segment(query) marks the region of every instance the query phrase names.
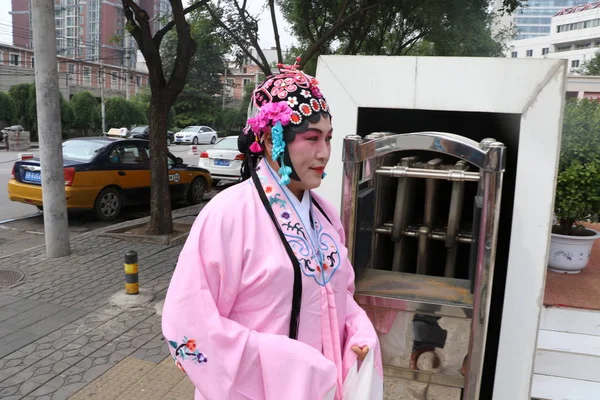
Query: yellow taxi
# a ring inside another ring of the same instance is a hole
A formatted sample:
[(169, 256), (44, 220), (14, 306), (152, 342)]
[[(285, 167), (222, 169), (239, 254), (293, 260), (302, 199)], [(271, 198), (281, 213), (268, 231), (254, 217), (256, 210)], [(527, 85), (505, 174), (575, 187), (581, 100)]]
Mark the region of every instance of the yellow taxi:
[[(124, 206), (136, 204), (150, 204), (150, 185), (149, 144), (148, 140), (112, 138), (107, 136), (71, 139), (63, 143), (64, 172), (67, 206), (68, 210), (92, 210), (99, 220), (114, 220)], [(172, 201), (185, 200), (191, 204), (199, 204), (203, 199), (205, 192), (212, 189), (212, 177), (206, 169), (185, 165), (181, 159), (168, 152), (168, 170)], [(11, 179), (8, 184), (8, 195), (10, 200), (43, 207), (42, 197), (40, 160), (35, 158), (16, 162), (13, 167)]]

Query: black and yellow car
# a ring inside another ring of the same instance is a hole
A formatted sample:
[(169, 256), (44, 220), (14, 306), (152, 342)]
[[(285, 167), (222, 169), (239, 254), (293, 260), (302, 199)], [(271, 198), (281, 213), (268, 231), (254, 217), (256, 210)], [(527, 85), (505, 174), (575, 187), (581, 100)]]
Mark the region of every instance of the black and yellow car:
[[(69, 139), (63, 143), (64, 170), (67, 210), (93, 210), (99, 220), (113, 220), (118, 216), (123, 206), (135, 204), (148, 204), (150, 200), (150, 189), (149, 142), (145, 140), (103, 137)], [(185, 200), (191, 204), (198, 204), (203, 200), (204, 194), (212, 188), (212, 179), (208, 170), (184, 164), (182, 159), (168, 153), (169, 181), (172, 201)], [(40, 159), (30, 159), (16, 162), (13, 167), (12, 176), (8, 184), (8, 195), (10, 200), (43, 207), (41, 181)]]

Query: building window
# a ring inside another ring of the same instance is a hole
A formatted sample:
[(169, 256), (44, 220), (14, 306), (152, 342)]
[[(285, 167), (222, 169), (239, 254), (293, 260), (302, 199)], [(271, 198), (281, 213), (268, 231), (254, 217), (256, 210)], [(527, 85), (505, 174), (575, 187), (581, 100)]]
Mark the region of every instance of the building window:
[(117, 73), (113, 72), (111, 74), (111, 86), (112, 88), (116, 88), (118, 84), (118, 80)]
[(512, 52), (511, 53), (511, 57), (513, 58), (517, 58), (518, 54), (518, 52), (514, 51)]
[(141, 84), (141, 78), (140, 76), (136, 76), (136, 86), (138, 86), (138, 88)]
[(235, 83), (234, 79), (232, 78), (227, 78), (227, 80), (226, 85), (231, 88), (233, 88)]
[(581, 43), (576, 45), (576, 49), (586, 49), (591, 47), (591, 42), (586, 42), (588, 43)]
[(20, 62), (20, 55), (15, 53), (10, 53), (10, 65), (17, 66), (19, 66)]
[(532, 57), (533, 55), (533, 50), (527, 50), (526, 53), (526, 57)]
[(3, 64), (4, 64), (4, 58), (3, 53), (4, 52), (0, 51), (0, 65)]
[(543, 48), (542, 51), (542, 55), (547, 55), (549, 52), (549, 48)]
[(246, 86), (251, 84), (251, 79), (249, 78), (243, 78), (243, 87), (245, 88)]
[(572, 60), (571, 63), (571, 68), (578, 68), (580, 65), (580, 60)]
[(571, 50), (571, 46), (569, 45), (565, 46), (560, 46), (556, 47), (556, 52), (562, 52), (569, 51)]
[(31, 68), (35, 68), (35, 57), (32, 56), (31, 59)]
[(73, 64), (67, 64), (67, 68), (69, 80), (70, 82), (74, 82), (75, 74), (75, 65)]
[(83, 69), (84, 85), (91, 86), (91, 68), (89, 67), (84, 67)]

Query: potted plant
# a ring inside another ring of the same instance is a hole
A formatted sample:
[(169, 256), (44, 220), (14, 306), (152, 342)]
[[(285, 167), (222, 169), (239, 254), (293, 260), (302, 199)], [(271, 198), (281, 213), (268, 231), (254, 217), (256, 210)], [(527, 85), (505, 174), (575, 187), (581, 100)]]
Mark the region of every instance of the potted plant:
[(564, 113), (561, 150), (559, 165), (554, 209), (557, 222), (552, 229), (548, 267), (551, 271), (567, 273), (578, 273), (587, 266), (594, 243), (600, 236), (600, 232), (583, 226), (582, 222), (591, 221), (600, 208), (600, 105), (599, 101), (586, 99), (580, 100), (574, 99), (567, 102)]

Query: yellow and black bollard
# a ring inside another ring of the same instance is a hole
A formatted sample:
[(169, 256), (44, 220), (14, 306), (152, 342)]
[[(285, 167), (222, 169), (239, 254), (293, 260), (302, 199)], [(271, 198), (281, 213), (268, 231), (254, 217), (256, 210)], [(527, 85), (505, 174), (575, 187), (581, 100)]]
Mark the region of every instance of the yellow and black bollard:
[(136, 251), (128, 251), (125, 255), (125, 262), (124, 266), (125, 274), (125, 288), (126, 294), (130, 294), (135, 295), (139, 293), (138, 274), (138, 257)]

